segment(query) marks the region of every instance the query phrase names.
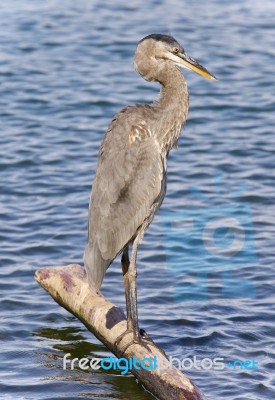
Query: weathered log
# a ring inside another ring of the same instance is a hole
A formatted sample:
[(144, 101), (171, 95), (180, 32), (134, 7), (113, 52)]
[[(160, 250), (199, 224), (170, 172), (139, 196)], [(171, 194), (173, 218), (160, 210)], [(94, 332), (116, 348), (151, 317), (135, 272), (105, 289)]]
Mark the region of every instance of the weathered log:
[(53, 298), (56, 302), (80, 319), (87, 328), (91, 332), (118, 358), (123, 358), (141, 360), (145, 358), (149, 360), (144, 361), (143, 368), (139, 366), (131, 369), (132, 374), (140, 381), (145, 388), (160, 400), (202, 400), (205, 398), (192, 381), (174, 366), (169, 365), (167, 359), (163, 350), (157, 347), (153, 341), (149, 341), (147, 346), (136, 344), (132, 344), (127, 347), (127, 343), (130, 343), (131, 335), (126, 335), (115, 347), (115, 342), (120, 335), (126, 330), (126, 318), (122, 310), (111, 303), (102, 296), (93, 294), (90, 290), (84, 269), (80, 265), (72, 264), (65, 267), (50, 267), (37, 270), (35, 274), (35, 279)]

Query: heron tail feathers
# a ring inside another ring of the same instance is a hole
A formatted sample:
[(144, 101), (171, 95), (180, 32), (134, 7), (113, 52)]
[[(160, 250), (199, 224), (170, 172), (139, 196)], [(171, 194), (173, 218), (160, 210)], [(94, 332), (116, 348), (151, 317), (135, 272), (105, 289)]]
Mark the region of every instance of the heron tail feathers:
[(90, 288), (94, 292), (98, 292), (102, 284), (105, 273), (110, 263), (102, 258), (101, 253), (97, 246), (92, 246), (89, 242), (85, 249), (83, 258), (84, 262), (84, 266), (86, 271)]

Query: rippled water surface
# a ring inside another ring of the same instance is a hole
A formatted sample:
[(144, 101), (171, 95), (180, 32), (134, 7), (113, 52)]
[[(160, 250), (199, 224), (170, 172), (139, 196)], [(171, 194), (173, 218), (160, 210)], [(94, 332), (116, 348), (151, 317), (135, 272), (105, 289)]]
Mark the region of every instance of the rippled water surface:
[[(82, 254), (86, 241), (88, 200), (100, 141), (112, 116), (124, 106), (138, 102), (151, 102), (157, 96), (158, 86), (144, 81), (134, 72), (132, 59), (136, 42), (151, 32), (171, 33), (183, 44), (188, 54), (197, 59), (219, 78), (218, 82), (209, 81), (189, 72), (185, 73), (190, 93), (190, 114), (177, 150), (170, 153), (167, 195), (162, 207), (144, 238), (138, 257), (138, 295), (140, 323), (170, 355), (181, 359), (196, 356), (200, 359), (221, 357), (228, 363), (237, 359), (256, 361), (258, 368), (235, 370), (227, 366), (224, 370), (190, 368), (188, 373), (209, 399), (255, 400), (274, 399), (274, 324), (275, 154), (274, 124), (275, 120), (274, 33), (275, 6), (273, 1), (223, 1), (191, 2), (176, 0), (153, 1), (62, 1), (2, 0), (0, 6), (0, 90), (1, 252), (0, 399), (151, 399), (131, 374), (123, 377), (116, 371), (63, 371), (62, 358), (67, 352), (78, 358), (88, 356), (103, 357), (110, 354), (78, 320), (56, 304), (33, 280), (34, 271), (41, 266), (82, 263)], [(119, 262), (115, 262), (107, 273), (102, 292), (118, 305), (124, 308), (124, 294)]]

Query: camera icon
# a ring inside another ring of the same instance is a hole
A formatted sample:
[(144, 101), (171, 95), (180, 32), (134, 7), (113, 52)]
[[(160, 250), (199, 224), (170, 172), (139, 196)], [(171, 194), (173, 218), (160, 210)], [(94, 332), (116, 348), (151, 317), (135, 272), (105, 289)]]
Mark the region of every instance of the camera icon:
[(233, 203), (232, 198), (229, 205), (227, 200), (222, 204), (220, 197), (218, 200), (201, 208), (179, 211), (167, 211), (161, 216), (164, 235), (164, 243), (168, 272), (176, 277), (177, 281), (173, 295), (176, 301), (204, 301), (208, 300), (215, 288), (208, 286), (209, 278), (213, 274), (220, 279), (220, 297), (226, 298), (254, 297), (256, 293), (256, 286), (246, 277), (245, 267), (257, 264), (257, 258), (252, 219), (252, 215), (249, 205)]

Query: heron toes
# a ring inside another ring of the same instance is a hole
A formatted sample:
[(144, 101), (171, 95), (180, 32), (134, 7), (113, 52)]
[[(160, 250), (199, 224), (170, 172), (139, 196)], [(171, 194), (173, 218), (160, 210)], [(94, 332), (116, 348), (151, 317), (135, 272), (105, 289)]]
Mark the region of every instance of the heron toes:
[(136, 344), (138, 344), (147, 348), (147, 350), (151, 352), (151, 350), (149, 346), (148, 347), (148, 343), (152, 343), (151, 339), (149, 337), (145, 331), (145, 330), (141, 329), (140, 328), (139, 333), (135, 334), (134, 330), (130, 329), (128, 329), (120, 335), (116, 340), (114, 345), (118, 351), (119, 342), (120, 343), (128, 334), (131, 339), (123, 346), (119, 349), (123, 354), (131, 345)]

